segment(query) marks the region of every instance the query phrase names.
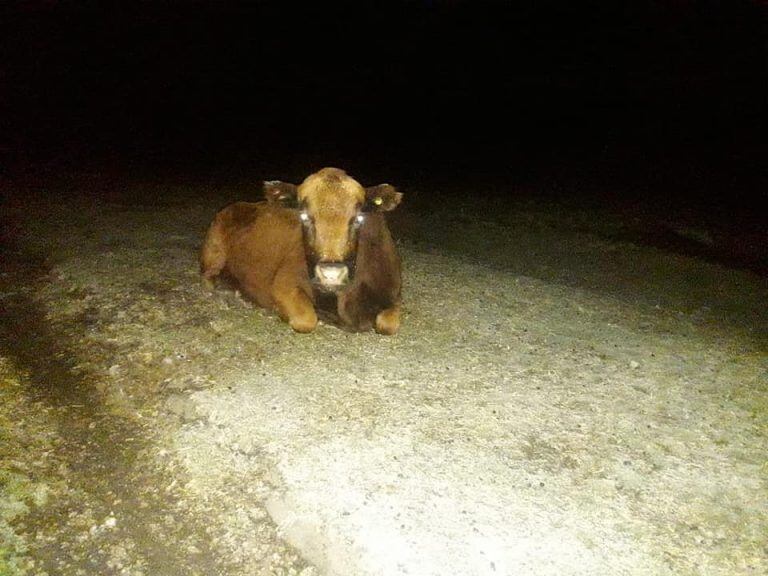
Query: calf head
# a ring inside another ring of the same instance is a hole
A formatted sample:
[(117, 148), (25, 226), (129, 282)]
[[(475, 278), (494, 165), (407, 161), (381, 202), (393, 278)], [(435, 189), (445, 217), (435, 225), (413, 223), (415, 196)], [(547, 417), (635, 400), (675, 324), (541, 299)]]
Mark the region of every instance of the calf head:
[(342, 290), (353, 278), (359, 232), (366, 225), (366, 219), (371, 212), (393, 210), (400, 203), (402, 196), (392, 185), (386, 184), (365, 188), (342, 170), (334, 168), (325, 168), (307, 177), (299, 186), (278, 181), (268, 181), (263, 184), (267, 201), (277, 202), (297, 210), (303, 229), (304, 244), (312, 279), (318, 288), (328, 291)]

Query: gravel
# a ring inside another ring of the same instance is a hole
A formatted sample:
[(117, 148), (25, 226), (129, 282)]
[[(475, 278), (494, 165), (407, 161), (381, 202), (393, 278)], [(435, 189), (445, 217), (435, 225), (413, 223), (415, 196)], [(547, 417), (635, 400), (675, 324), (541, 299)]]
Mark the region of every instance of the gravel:
[[(405, 311), (400, 335), (352, 334), (326, 324), (310, 335), (295, 334), (273, 314), (254, 307), (226, 288), (207, 295), (198, 285), (196, 257), (202, 233), (217, 209), (230, 200), (249, 198), (247, 190), (157, 188), (135, 183), (106, 203), (78, 193), (53, 206), (33, 195), (18, 214), (20, 254), (44, 254), (47, 268), (30, 290), (50, 328), (51, 349), (69, 353), (67, 370), (99, 393), (85, 397), (83, 423), (106, 427), (104, 436), (88, 445), (100, 463), (129, 471), (126, 489), (135, 503), (147, 498), (154, 511), (130, 516), (133, 533), (121, 533), (127, 521), (105, 503), (116, 473), (97, 491), (74, 470), (72, 481), (87, 506), (72, 504), (72, 488), (61, 488), (31, 506), (23, 527), (15, 515), (16, 558), (46, 563), (54, 548), (84, 538), (78, 550), (111, 573), (333, 574), (734, 575), (768, 573), (768, 474), (765, 451), (768, 428), (765, 281), (753, 274), (611, 238), (585, 215), (558, 206), (516, 202), (488, 213), (466, 205), (441, 205), (429, 213), (408, 213), (407, 197), (393, 226), (403, 255)], [(158, 545), (173, 548), (175, 529), (185, 548), (162, 566), (141, 536), (153, 528), (169, 534)], [(56, 457), (65, 463), (76, 459), (75, 446), (65, 435)], [(133, 435), (140, 446), (132, 451), (108, 449)], [(72, 514), (49, 525), (53, 509)], [(55, 394), (46, 401), (51, 410), (61, 405)], [(75, 564), (55, 573), (77, 574)], [(158, 497), (158, 484), (172, 488)]]

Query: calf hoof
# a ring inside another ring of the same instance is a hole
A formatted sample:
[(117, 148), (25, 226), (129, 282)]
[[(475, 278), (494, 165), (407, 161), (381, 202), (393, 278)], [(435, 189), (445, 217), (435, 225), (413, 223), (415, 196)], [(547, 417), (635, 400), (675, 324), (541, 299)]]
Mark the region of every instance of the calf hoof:
[(400, 310), (396, 308), (392, 308), (381, 311), (376, 318), (375, 329), (377, 333), (384, 335), (393, 335), (397, 333), (400, 325)]
[(309, 333), (315, 330), (318, 323), (318, 319), (315, 313), (311, 313), (313, 314), (304, 316), (291, 318), (289, 324), (293, 330), (299, 333)]

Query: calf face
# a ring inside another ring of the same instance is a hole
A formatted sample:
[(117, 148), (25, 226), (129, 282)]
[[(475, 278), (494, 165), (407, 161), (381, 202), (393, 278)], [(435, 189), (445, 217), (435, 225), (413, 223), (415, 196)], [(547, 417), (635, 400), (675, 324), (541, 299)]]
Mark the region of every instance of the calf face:
[(323, 291), (336, 292), (346, 287), (354, 278), (358, 239), (358, 234), (370, 212), (394, 210), (403, 196), (390, 185), (386, 184), (365, 188), (342, 170), (334, 168), (326, 168), (309, 176), (298, 186), (278, 181), (265, 181), (265, 195), (269, 201), (297, 207), (302, 224), (304, 244), (310, 276), (315, 287)]

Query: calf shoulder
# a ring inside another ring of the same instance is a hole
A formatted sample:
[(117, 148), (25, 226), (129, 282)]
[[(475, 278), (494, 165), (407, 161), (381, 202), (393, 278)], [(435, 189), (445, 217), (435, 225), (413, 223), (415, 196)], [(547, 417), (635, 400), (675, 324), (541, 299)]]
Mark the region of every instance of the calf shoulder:
[(382, 213), (375, 212), (367, 215), (365, 223), (361, 228), (358, 244), (354, 285), (361, 285), (365, 287), (364, 293), (371, 299), (376, 308), (382, 309), (387, 308), (399, 302), (401, 291), (401, 262), (384, 216)]
[(230, 206), (220, 213), (227, 231), (228, 246), (227, 271), (236, 282), (246, 296), (256, 301), (263, 307), (274, 308), (273, 283), (278, 271), (296, 276), (296, 285), (308, 286), (304, 251), (302, 242), (301, 227), (297, 217), (293, 212), (273, 203), (264, 202), (254, 203), (239, 202)]

